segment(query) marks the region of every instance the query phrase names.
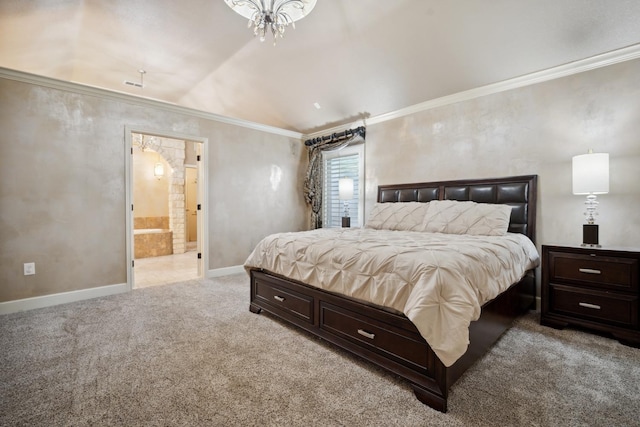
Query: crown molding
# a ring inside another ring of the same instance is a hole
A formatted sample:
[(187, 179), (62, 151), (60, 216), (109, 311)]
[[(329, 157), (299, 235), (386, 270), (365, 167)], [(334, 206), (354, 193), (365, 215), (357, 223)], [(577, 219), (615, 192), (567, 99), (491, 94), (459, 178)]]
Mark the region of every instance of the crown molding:
[(104, 89), (75, 82), (70, 82), (0, 67), (0, 78), (22, 82), (49, 88), (71, 92), (84, 95), (93, 96), (104, 99), (108, 99), (155, 108), (170, 112), (192, 116), (269, 133), (297, 139), (303, 138), (301, 133), (239, 119), (231, 118), (216, 114), (181, 106), (171, 103), (151, 98), (137, 96), (126, 93)]
[[(483, 86), (427, 101), (391, 112), (365, 119), (367, 125), (382, 123), (391, 120), (434, 108), (472, 99), (509, 90), (528, 86), (616, 64), (640, 58), (640, 43), (634, 45), (573, 62), (496, 83)], [(341, 131), (362, 124), (362, 119), (348, 124), (341, 125), (304, 135), (304, 140)]]
[(548, 81), (640, 58), (640, 43), (627, 47), (529, 74), (427, 101), (394, 111), (326, 129), (309, 134), (305, 134), (275, 127), (223, 116), (150, 98), (146, 98), (72, 82), (65, 81), (0, 67), (0, 78), (4, 78), (61, 90), (142, 105), (197, 117), (265, 132), (303, 140), (341, 131), (355, 126), (377, 124), (430, 109), (505, 91)]

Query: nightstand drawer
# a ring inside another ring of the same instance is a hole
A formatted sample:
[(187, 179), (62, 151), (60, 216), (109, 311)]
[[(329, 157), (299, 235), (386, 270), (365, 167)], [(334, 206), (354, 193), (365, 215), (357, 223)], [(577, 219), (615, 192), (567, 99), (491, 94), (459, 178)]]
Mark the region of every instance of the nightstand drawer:
[(631, 292), (638, 289), (638, 259), (609, 256), (604, 256), (593, 254), (581, 254), (549, 251), (549, 263), (550, 271), (549, 280), (552, 282), (563, 281), (603, 288), (622, 290)]
[(597, 291), (555, 284), (550, 284), (549, 311), (553, 313), (564, 314), (595, 320), (607, 323), (634, 327), (638, 327), (638, 297), (634, 295), (629, 295)]

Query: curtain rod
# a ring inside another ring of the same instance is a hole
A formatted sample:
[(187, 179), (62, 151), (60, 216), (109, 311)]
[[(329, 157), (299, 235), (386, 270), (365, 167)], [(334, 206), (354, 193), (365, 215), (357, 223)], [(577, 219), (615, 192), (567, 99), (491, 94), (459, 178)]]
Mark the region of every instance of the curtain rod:
[(346, 139), (346, 138), (359, 135), (365, 138), (366, 130), (365, 126), (361, 126), (354, 129), (349, 129), (338, 133), (334, 133), (330, 135), (322, 136), (311, 139), (306, 140), (305, 143), (306, 146), (311, 146), (321, 142), (329, 140), (334, 141), (341, 139)]

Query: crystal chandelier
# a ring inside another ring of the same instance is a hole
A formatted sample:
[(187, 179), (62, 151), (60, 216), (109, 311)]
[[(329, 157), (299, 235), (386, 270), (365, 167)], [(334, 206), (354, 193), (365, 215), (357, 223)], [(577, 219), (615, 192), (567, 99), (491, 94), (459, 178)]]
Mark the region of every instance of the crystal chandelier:
[(295, 21), (299, 20), (306, 16), (314, 7), (317, 0), (225, 0), (226, 3), (237, 13), (249, 19), (248, 24), (249, 29), (253, 26), (255, 36), (259, 36), (261, 41), (265, 40), (267, 31), (270, 29), (274, 39), (274, 46), (278, 37), (282, 38), (286, 27), (290, 24), (295, 29)]
[(132, 141), (133, 145), (138, 146), (141, 151), (145, 152), (154, 149), (156, 142), (155, 137), (151, 136), (133, 133), (132, 136)]

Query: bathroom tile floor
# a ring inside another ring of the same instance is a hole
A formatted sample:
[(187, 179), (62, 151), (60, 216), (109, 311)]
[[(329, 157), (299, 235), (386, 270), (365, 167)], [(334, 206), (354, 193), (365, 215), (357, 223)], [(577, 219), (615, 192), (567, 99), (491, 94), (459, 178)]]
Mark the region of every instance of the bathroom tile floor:
[(134, 288), (140, 288), (158, 285), (162, 285), (184, 281), (198, 278), (197, 271), (197, 251), (190, 251), (182, 254), (143, 258), (135, 259), (134, 276)]

